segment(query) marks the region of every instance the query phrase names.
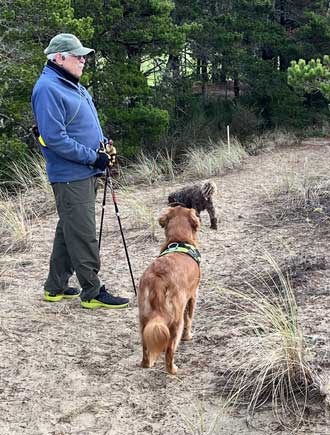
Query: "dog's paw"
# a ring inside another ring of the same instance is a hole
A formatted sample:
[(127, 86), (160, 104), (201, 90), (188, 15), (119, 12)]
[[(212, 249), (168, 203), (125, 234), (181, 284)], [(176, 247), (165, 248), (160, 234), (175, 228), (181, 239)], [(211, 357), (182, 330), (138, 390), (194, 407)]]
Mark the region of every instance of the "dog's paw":
[(218, 227), (217, 222), (218, 224), (217, 218), (213, 218), (212, 217), (211, 222), (210, 228), (215, 230), (219, 229), (216, 227)]
[(193, 337), (191, 333), (188, 333), (186, 334), (182, 337), (183, 342), (184, 341), (188, 341), (192, 340)]
[(174, 364), (173, 363), (171, 367), (167, 367), (167, 370), (169, 374), (176, 375), (177, 373), (178, 367)]
[(140, 366), (143, 368), (150, 368), (151, 366), (150, 362), (148, 361), (142, 360)]

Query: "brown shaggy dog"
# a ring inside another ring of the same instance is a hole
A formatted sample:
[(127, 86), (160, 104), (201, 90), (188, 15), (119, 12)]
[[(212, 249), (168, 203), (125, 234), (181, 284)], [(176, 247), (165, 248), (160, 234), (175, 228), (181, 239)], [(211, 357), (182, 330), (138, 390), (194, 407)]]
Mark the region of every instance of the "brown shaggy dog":
[[(176, 374), (177, 368), (174, 363), (174, 353), (180, 340), (192, 340), (191, 327), (197, 294), (197, 289), (200, 279), (200, 269), (196, 260), (186, 253), (178, 252), (171, 252), (156, 259), (145, 271), (140, 280), (138, 297), (140, 324), (142, 338), (143, 352), (142, 367), (148, 368), (153, 366), (162, 351), (165, 351), (166, 370), (171, 374)], [(174, 208), (168, 208), (164, 214), (159, 218), (159, 223), (165, 230), (166, 241), (161, 248), (162, 253), (170, 243), (183, 242), (196, 247), (196, 234), (200, 224), (199, 220), (194, 209), (190, 209), (179, 206)]]
[(215, 214), (215, 210), (212, 199), (213, 195), (217, 192), (217, 188), (214, 182), (207, 181), (203, 184), (197, 184), (190, 186), (185, 187), (175, 192), (172, 192), (168, 197), (168, 204), (171, 206), (175, 206), (180, 205), (189, 208), (194, 208), (196, 211), (199, 218), (201, 211), (207, 210), (210, 220), (210, 224), (211, 229), (217, 229), (217, 219)]

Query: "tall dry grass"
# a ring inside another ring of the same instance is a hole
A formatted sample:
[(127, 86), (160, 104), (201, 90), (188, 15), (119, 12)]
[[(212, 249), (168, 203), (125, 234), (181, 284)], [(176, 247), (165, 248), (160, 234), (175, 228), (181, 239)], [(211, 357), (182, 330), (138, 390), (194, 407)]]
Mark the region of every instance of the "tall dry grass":
[(221, 289), (222, 297), (234, 306), (232, 315), (241, 332), (240, 339), (236, 339), (228, 358), (234, 363), (228, 374), (229, 403), (235, 405), (239, 403), (247, 405), (248, 415), (253, 416), (255, 410), (267, 402), (271, 402), (274, 414), (282, 425), (286, 427), (297, 427), (303, 422), (305, 411), (312, 391), (325, 395), (325, 386), (314, 370), (311, 358), (311, 353), (299, 322), (299, 312), (293, 289), (288, 276), (284, 276), (280, 269), (271, 256), (266, 255), (267, 260), (279, 279), (274, 280), (273, 275), (269, 273), (269, 280), (261, 280), (262, 291), (251, 285), (248, 290)]
[(205, 403), (198, 401), (194, 403), (190, 403), (186, 411), (179, 414), (180, 418), (189, 434), (194, 435), (212, 435), (216, 434), (221, 435), (226, 435), (226, 428), (222, 427), (224, 422), (229, 419), (229, 411), (227, 408), (226, 403), (216, 406), (214, 410), (211, 410)]
[(267, 150), (268, 151), (278, 147), (291, 146), (299, 142), (299, 140), (296, 134), (292, 132), (280, 129), (276, 129), (264, 133), (260, 135), (254, 135), (247, 141), (246, 146), (248, 153), (254, 155), (263, 150)]
[(52, 190), (47, 178), (44, 159), (42, 157), (35, 156), (27, 158), (25, 162), (13, 163), (11, 167), (11, 173), (8, 181), (2, 184), (0, 192), (0, 249), (2, 252), (19, 250), (20, 251), (28, 249), (31, 243), (32, 223), (36, 218), (55, 211), (55, 203)]
[(126, 185), (137, 184), (142, 184), (153, 185), (158, 182), (167, 180), (174, 181), (176, 174), (176, 166), (173, 160), (171, 151), (166, 150), (164, 153), (157, 154), (156, 157), (148, 156), (142, 152), (137, 157), (136, 162), (123, 170), (121, 174), (122, 178), (122, 184)]
[(26, 208), (27, 212), (34, 216), (41, 216), (55, 211), (55, 204), (54, 197), (51, 186), (48, 180), (45, 167), (45, 161), (43, 157), (39, 156), (33, 156), (28, 158), (23, 162), (19, 164), (13, 163), (11, 170), (11, 178), (10, 183), (16, 192), (21, 192)]
[(15, 196), (10, 196), (8, 193), (0, 191), (0, 252), (17, 251), (23, 251), (28, 249), (31, 243), (32, 225), (32, 220), (31, 215), (27, 211), (23, 195), (19, 193)]
[(283, 184), (279, 187), (278, 192), (287, 195), (287, 206), (297, 206), (300, 208), (307, 208), (311, 209), (322, 208), (322, 199), (330, 197), (330, 177), (310, 176), (305, 176), (301, 174), (291, 174), (291, 176), (289, 175), (283, 180)]
[(243, 158), (247, 156), (247, 154), (241, 143), (236, 138), (232, 138), (229, 146), (225, 141), (221, 140), (215, 142), (211, 140), (209, 141), (208, 146), (200, 148), (191, 148), (186, 152), (182, 169), (182, 174), (184, 178), (205, 178), (222, 175), (226, 170), (237, 168), (241, 165)]
[(156, 231), (158, 227), (158, 220), (157, 215), (154, 209), (140, 197), (132, 189), (126, 188), (121, 188), (124, 192), (123, 196), (127, 210), (127, 216), (129, 220), (131, 228), (138, 229), (141, 233), (139, 237), (144, 240), (150, 240), (157, 241)]
[(280, 225), (282, 221), (292, 222), (297, 221), (311, 224), (315, 223), (314, 229), (316, 230), (329, 220), (330, 206), (330, 177), (326, 174), (321, 174), (316, 171), (303, 170), (296, 172), (288, 170), (285, 176), (281, 176), (276, 185), (268, 190), (264, 189), (266, 196), (264, 203), (267, 204), (269, 217), (273, 221)]

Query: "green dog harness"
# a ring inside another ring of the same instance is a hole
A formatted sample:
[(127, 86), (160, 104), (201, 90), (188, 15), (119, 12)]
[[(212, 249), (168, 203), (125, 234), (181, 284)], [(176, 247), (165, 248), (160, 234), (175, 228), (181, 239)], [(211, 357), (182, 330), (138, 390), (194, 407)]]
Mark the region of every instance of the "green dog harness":
[(197, 248), (196, 248), (192, 245), (186, 243), (180, 242), (173, 242), (175, 243), (170, 243), (165, 250), (160, 253), (159, 257), (160, 257), (167, 254), (175, 252), (179, 252), (187, 254), (193, 258), (197, 263), (199, 265), (200, 265), (201, 259), (201, 255)]

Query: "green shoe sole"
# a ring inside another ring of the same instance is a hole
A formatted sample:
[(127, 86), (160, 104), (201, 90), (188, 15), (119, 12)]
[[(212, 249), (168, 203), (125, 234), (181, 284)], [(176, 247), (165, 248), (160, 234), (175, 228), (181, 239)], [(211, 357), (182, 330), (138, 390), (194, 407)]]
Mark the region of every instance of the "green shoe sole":
[(58, 302), (64, 299), (69, 299), (69, 300), (78, 298), (81, 295), (79, 294), (69, 295), (61, 294), (53, 295), (46, 291), (44, 293), (44, 300), (48, 302)]
[(61, 301), (64, 297), (64, 295), (62, 294), (53, 295), (46, 291), (44, 293), (44, 300), (48, 302), (57, 302)]
[(128, 307), (128, 303), (124, 304), (117, 305), (113, 305), (105, 304), (95, 299), (93, 299), (89, 301), (81, 301), (81, 305), (83, 308), (94, 309), (100, 308), (113, 309), (119, 309)]
[(74, 299), (79, 298), (80, 294), (69, 295), (65, 295), (64, 293), (63, 298), (64, 299)]

